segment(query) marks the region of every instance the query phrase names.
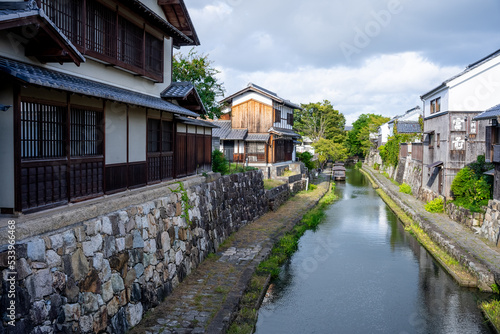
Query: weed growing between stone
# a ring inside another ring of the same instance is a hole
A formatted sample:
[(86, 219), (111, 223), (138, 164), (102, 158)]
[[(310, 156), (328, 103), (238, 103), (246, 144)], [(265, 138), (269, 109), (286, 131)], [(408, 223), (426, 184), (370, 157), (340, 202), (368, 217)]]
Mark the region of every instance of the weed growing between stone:
[(443, 199), (439, 197), (429, 202), (425, 205), (425, 210), (432, 213), (440, 213), (444, 212), (444, 204)]
[(493, 325), (496, 328), (497, 332), (500, 332), (500, 301), (498, 300), (494, 300), (487, 302), (483, 302), (480, 306), (484, 313), (486, 317)]
[(190, 221), (189, 214), (189, 209), (193, 207), (189, 205), (189, 198), (187, 194), (187, 190), (185, 189), (183, 184), (182, 182), (178, 182), (179, 186), (180, 187), (176, 189), (168, 188), (174, 193), (181, 193), (181, 197), (183, 214), (182, 213), (181, 217), (185, 218), (186, 222), (188, 226), (191, 226), (192, 222)]

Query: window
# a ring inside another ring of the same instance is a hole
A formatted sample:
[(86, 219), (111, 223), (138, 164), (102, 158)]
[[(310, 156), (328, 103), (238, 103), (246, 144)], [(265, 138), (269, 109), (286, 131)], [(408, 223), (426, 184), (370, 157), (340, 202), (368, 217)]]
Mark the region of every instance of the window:
[(164, 121), (163, 120), (161, 124), (162, 128), (162, 146), (161, 148), (162, 152), (172, 152), (173, 150), (173, 122)]
[(428, 134), (428, 137), (429, 149), (433, 149), (434, 147), (434, 135), (435, 134), (432, 133)]
[(293, 126), (293, 114), (289, 113), (287, 115), (287, 124)]
[(261, 154), (265, 153), (265, 143), (249, 142), (247, 148), (247, 153), (250, 154)]
[(274, 122), (281, 122), (281, 111), (277, 109), (274, 110), (275, 113)]
[(161, 121), (158, 119), (148, 119), (148, 142), (147, 147), (148, 153), (152, 153), (161, 151), (160, 150), (160, 125)]
[(438, 147), (439, 149), (440, 145), (440, 133), (437, 133), (436, 136), (436, 147)]
[(102, 112), (75, 108), (71, 108), (71, 123), (70, 140), (71, 156), (95, 156), (103, 154), (103, 150), (102, 141), (103, 137), (100, 129), (102, 124)]
[(140, 75), (145, 75), (159, 81), (163, 81), (163, 38), (158, 38), (145, 31), (145, 27), (136, 25), (124, 17), (119, 15), (116, 8), (110, 8), (95, 0), (74, 0), (70, 1), (50, 0), (42, 0), (42, 7), (49, 17), (53, 21), (78, 49), (81, 53), (86, 54), (112, 64), (117, 65)]
[(440, 98), (436, 98), (436, 99), (430, 101), (430, 112), (431, 114), (436, 113), (441, 111), (440, 104)]
[(142, 29), (138, 27), (132, 23), (122, 17), (119, 17), (118, 51), (118, 59), (128, 64), (133, 66), (142, 67), (142, 57), (143, 53), (142, 50), (143, 33)]
[(62, 106), (45, 105), (45, 104), (30, 102), (22, 102), (21, 111), (21, 159), (28, 159), (53, 158), (58, 158), (66, 156), (66, 147), (65, 143), (66, 137), (66, 107)]

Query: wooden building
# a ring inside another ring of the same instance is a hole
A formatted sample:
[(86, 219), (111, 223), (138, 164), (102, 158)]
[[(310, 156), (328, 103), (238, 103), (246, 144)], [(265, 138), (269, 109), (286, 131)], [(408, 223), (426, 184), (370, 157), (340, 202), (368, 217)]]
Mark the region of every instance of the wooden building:
[(495, 167), (493, 172), (494, 180), (493, 199), (500, 201), (500, 104), (485, 111), (474, 118), (475, 121), (486, 121), (487, 123), (485, 130), (485, 160), (494, 164)]
[(199, 45), (199, 41), (183, 1), (93, 0), (0, 1), (0, 110), (0, 157), (0, 208), (2, 213), (30, 212), (79, 201), (197, 173), (202, 170), (209, 170), (211, 165), (211, 135), (213, 124), (195, 119), (205, 112), (195, 88), (190, 83), (171, 83), (172, 51), (174, 47)]
[(301, 107), (280, 97), (275, 93), (251, 83), (247, 87), (222, 100), (221, 103), (228, 105), (219, 121), (213, 122), (221, 128), (214, 131), (214, 136), (219, 136), (221, 143), (221, 149), (229, 161), (244, 162), (252, 166), (263, 167), (295, 161), (295, 140), (300, 137), (293, 129), (293, 110)]
[(437, 87), (421, 96), (423, 102), (424, 132), (423, 165), (422, 187), (438, 195), (450, 197), (451, 184), (456, 174), (467, 164), (475, 161), (479, 155), (485, 154), (486, 126), (488, 125), (486, 120), (475, 119), (475, 117), (484, 111), (500, 103), (499, 94), (495, 90), (496, 85), (491, 85), (492, 81), (500, 76), (500, 49), (484, 58), (470, 65), (461, 73), (445, 81)]

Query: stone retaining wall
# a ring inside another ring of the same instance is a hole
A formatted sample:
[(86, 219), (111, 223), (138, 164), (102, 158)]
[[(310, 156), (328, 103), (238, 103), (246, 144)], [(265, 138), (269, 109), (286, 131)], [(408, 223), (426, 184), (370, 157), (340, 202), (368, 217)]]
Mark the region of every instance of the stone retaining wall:
[(275, 211), (285, 202), (290, 198), (291, 194), (290, 188), (288, 184), (284, 184), (279, 186), (272, 189), (266, 191), (266, 197), (268, 202), (269, 208), (269, 210), (274, 211)]
[[(123, 333), (140, 321), (147, 310), (159, 304), (210, 252), (214, 252), (230, 234), (267, 211), (268, 205), (263, 185), (263, 176), (260, 170), (222, 177), (212, 182), (193, 185), (184, 191), (177, 191), (180, 185), (171, 185), (173, 190), (154, 200), (131, 206), (28, 239), (18, 240), (16, 247), (16, 274), (11, 281), (15, 291), (15, 327), (8, 327), (9, 333)], [(11, 270), (7, 269), (8, 255), (6, 251), (0, 254), (0, 268), (4, 277), (0, 296), (1, 316), (4, 321), (8, 320), (6, 311), (10, 301), (7, 292), (10, 286)], [(5, 321), (0, 327), (0, 334), (8, 326)], [(188, 212), (189, 222), (185, 216), (186, 207)]]
[(494, 200), (490, 200), (484, 217), (484, 221), (481, 227), (480, 231), (480, 235), (495, 243), (499, 247), (500, 243), (497, 243), (500, 232), (500, 201)]
[(465, 226), (474, 231), (477, 231), (473, 228), (478, 228), (482, 226), (484, 219), (484, 214), (476, 212), (472, 212), (469, 210), (458, 206), (451, 202), (447, 202), (445, 211), (448, 216), (453, 220)]

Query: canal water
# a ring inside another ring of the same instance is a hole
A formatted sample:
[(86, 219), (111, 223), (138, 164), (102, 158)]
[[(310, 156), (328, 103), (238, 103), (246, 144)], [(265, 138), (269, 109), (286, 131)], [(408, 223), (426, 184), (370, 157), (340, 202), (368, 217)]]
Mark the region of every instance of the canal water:
[(461, 288), (455, 282), (411, 235), (404, 230), (401, 224), (359, 171), (348, 168), (346, 183), (337, 183), (336, 192), (340, 199), (326, 210), (327, 218), (315, 231), (308, 231), (300, 240), (299, 249), (283, 268), (279, 279), (271, 286), (270, 291), (259, 312), (256, 330), (257, 334), (278, 333), (466, 333), (494, 333), (485, 322), (477, 305), (489, 296), (474, 289)]

